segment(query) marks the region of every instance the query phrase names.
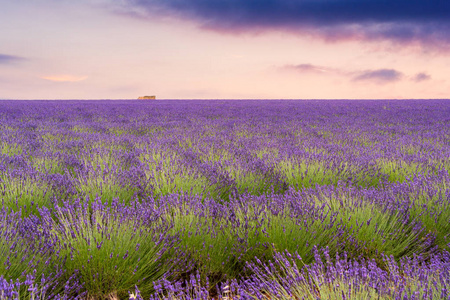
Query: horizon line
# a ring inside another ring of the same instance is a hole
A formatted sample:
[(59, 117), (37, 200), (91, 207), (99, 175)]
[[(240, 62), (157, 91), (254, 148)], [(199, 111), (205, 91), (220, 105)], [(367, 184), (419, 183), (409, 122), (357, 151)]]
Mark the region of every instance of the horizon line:
[(144, 102), (167, 101), (173, 101), (171, 100), (182, 101), (202, 100), (209, 101), (221, 101), (260, 100), (300, 100), (298, 101), (315, 100), (325, 101), (330, 100), (399, 100), (403, 101), (412, 100), (450, 100), (450, 98), (169, 98), (147, 99), (125, 98), (70, 98), (39, 99), (39, 98), (34, 99), (16, 98), (0, 98), (0, 101), (133, 101)]

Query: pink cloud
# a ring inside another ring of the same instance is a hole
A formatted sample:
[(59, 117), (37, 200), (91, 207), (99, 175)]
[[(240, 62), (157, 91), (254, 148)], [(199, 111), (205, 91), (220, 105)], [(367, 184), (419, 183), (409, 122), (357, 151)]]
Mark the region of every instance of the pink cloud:
[(39, 78), (41, 78), (49, 81), (58, 82), (77, 82), (85, 80), (89, 77), (85, 76), (82, 76), (66, 75), (57, 75), (53, 76), (43, 76)]

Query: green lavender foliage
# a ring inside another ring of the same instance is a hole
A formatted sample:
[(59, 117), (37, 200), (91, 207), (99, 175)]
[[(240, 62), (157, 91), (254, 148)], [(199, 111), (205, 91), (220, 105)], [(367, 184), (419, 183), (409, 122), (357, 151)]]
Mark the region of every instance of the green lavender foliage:
[(159, 219), (149, 222), (134, 214), (129, 215), (125, 208), (115, 209), (110, 207), (100, 206), (89, 213), (89, 203), (76, 207), (56, 208), (55, 234), (59, 237), (60, 242), (59, 257), (65, 259), (64, 269), (70, 274), (77, 273), (78, 278), (90, 297), (97, 299), (116, 296), (122, 298), (137, 286), (145, 295), (153, 290), (153, 282), (163, 276), (171, 267), (168, 252), (170, 245), (170, 239), (165, 233), (166, 229)]

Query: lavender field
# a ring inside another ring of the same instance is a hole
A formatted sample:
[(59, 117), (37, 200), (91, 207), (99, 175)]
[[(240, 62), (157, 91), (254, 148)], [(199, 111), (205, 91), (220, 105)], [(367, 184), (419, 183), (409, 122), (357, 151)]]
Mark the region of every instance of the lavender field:
[(450, 299), (450, 100), (378, 101), (262, 101), (159, 101), (0, 101), (0, 191), (2, 206), (0, 213), (0, 299), (344, 299)]

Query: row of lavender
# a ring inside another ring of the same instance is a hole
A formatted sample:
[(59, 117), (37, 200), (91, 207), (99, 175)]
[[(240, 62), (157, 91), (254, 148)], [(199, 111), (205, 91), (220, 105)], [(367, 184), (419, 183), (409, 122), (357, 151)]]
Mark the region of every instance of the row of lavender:
[(35, 297), (125, 298), (131, 291), (146, 298), (206, 298), (210, 295), (235, 298), (354, 299), (409, 297), (447, 299), (449, 234), (450, 103), (446, 101), (170, 101), (144, 102), (118, 101), (90, 102), (6, 102), (0, 106), (1, 137), (0, 186), (3, 208), (0, 220), (0, 299), (20, 294), (20, 298)]
[(172, 195), (157, 200), (135, 201), (125, 204), (115, 201), (110, 205), (96, 201), (73, 201), (38, 210), (38, 214), (25, 217), (20, 212), (2, 211), (0, 220), (2, 244), (0, 262), (5, 300), (19, 292), (21, 297), (104, 298), (126, 297), (137, 288), (144, 298), (196, 298), (205, 299), (210, 295), (264, 298), (307, 299), (357, 299), (382, 298), (447, 299), (450, 259), (448, 248), (450, 228), (448, 174), (441, 174), (432, 178), (420, 178), (382, 190), (371, 189), (365, 190), (342, 186), (334, 187), (330, 186), (300, 191), (290, 190), (283, 195), (253, 196), (249, 195), (221, 204), (211, 199), (205, 201), (199, 197)]
[(53, 197), (64, 198), (78, 196), (101, 197), (109, 201), (116, 197), (129, 200), (137, 194), (159, 196), (185, 191), (227, 200), (230, 195), (242, 193), (261, 194), (272, 191), (282, 193), (290, 186), (298, 189), (318, 185), (337, 184), (338, 180), (362, 187), (381, 186), (389, 182), (403, 181), (417, 173), (430, 174), (449, 167), (448, 102), (351, 102), (345, 101), (323, 102), (245, 102), (168, 101), (147, 103), (111, 102), (87, 103), (78, 102), (28, 103), (2, 102), (0, 114), (2, 139), (0, 167), (4, 174), (2, 179), (8, 203), (30, 201), (26, 192), (32, 189), (35, 195), (39, 193), (42, 204), (48, 205)]

